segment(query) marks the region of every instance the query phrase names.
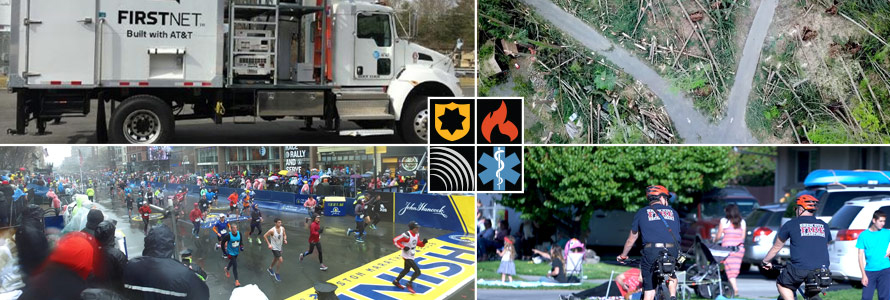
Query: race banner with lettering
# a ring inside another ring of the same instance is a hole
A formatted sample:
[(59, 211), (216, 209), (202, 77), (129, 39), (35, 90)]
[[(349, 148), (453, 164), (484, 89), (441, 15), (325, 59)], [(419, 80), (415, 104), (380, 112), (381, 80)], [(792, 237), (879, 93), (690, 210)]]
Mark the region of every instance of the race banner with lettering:
[(395, 194), (395, 222), (407, 224), (411, 221), (415, 221), (422, 226), (467, 233), (474, 231), (473, 218), (473, 196), (454, 196), (419, 194)]

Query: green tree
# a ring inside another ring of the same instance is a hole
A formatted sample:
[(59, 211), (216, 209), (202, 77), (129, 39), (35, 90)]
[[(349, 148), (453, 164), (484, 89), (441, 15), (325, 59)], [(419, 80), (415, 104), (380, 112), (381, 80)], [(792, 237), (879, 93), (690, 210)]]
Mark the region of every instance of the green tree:
[(733, 181), (734, 184), (750, 186), (766, 186), (773, 185), (775, 181), (776, 155), (777, 157), (776, 147), (759, 147), (738, 147), (737, 156), (737, 170), (736, 177)]
[(503, 204), (520, 212), (524, 217), (543, 222), (558, 222), (579, 235), (595, 209), (635, 211), (645, 205), (645, 187), (651, 185), (661, 185), (678, 194), (680, 203), (692, 203), (691, 195), (717, 187), (723, 187), (734, 175), (735, 156), (731, 154), (731, 147), (527, 147), (525, 159), (525, 174), (526, 194), (512, 194), (502, 199)]

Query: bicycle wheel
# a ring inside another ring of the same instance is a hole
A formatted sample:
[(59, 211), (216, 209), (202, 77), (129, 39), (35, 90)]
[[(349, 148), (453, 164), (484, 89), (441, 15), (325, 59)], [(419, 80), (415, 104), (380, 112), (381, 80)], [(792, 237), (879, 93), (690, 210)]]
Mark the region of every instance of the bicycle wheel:
[(666, 283), (662, 283), (657, 286), (656, 293), (656, 300), (668, 300), (671, 298), (670, 291)]

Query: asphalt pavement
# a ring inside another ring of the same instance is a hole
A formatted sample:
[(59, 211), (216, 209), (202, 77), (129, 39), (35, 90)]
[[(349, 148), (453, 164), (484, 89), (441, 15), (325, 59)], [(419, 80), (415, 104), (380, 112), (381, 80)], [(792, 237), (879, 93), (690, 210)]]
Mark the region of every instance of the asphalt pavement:
[[(269, 143), (279, 144), (283, 143), (342, 144), (403, 144), (404, 142), (398, 135), (359, 137), (346, 137), (320, 130), (309, 131), (301, 129), (304, 125), (304, 121), (287, 118), (270, 122), (259, 120), (254, 124), (233, 124), (234, 118), (224, 118), (223, 123), (218, 125), (209, 119), (185, 120), (176, 122), (175, 135), (169, 144), (246, 144)], [(85, 117), (70, 117), (62, 119), (62, 124), (53, 125), (50, 121), (47, 127), (48, 135), (37, 135), (36, 125), (31, 121), (25, 135), (6, 135), (6, 129), (15, 129), (16, 95), (0, 89), (0, 129), (3, 133), (0, 143), (7, 144), (90, 144), (97, 143), (95, 132), (98, 106), (97, 101), (92, 101), (91, 113)], [(340, 127), (345, 130), (361, 128), (351, 122), (343, 122)], [(474, 95), (474, 87), (463, 87), (463, 94), (469, 96)], [(106, 116), (110, 119), (110, 105), (106, 105)], [(314, 127), (322, 126), (323, 122), (316, 120)]]
[[(308, 215), (270, 210), (261, 210), (264, 220), (263, 229), (268, 231), (275, 218), (281, 218), (286, 231), (288, 244), (284, 245), (283, 253), (284, 261), (280, 271), (282, 282), (277, 282), (266, 270), (274, 258), (266, 244), (248, 243), (246, 239), (250, 228), (248, 221), (239, 222), (239, 230), (243, 236), (245, 250), (238, 256), (239, 278), (241, 285), (256, 284), (269, 299), (286, 299), (313, 287), (315, 283), (322, 282), (398, 251), (392, 243), (392, 238), (406, 229), (406, 225), (381, 221), (376, 230), (367, 229), (364, 243), (359, 243), (345, 234), (346, 229), (355, 225), (354, 217), (323, 217), (322, 224), (325, 229), (321, 236), (325, 264), (330, 268), (325, 271), (320, 271), (317, 254), (312, 254), (300, 262), (299, 257), (300, 252), (308, 250), (308, 224), (303, 222)], [(206, 282), (210, 290), (211, 299), (229, 299), (234, 286), (234, 279), (225, 277), (223, 270), (227, 262), (216, 247), (217, 239), (211, 229), (202, 229), (198, 239), (191, 234), (193, 225), (184, 217), (176, 223), (176, 253), (186, 248), (192, 249), (194, 262), (202, 267), (208, 274)], [(143, 223), (128, 218), (125, 206), (121, 201), (113, 201), (104, 194), (108, 192), (101, 189), (97, 196), (97, 202), (101, 205), (106, 217), (118, 220), (117, 228), (125, 234), (128, 254), (130, 258), (141, 256), (144, 245)], [(474, 299), (474, 283), (470, 281), (445, 299)], [(420, 234), (430, 239), (450, 232), (429, 228), (422, 228)], [(188, 197), (186, 208), (191, 209), (198, 196), (193, 192)], [(170, 226), (172, 219), (163, 219), (163, 224)], [(426, 299), (421, 295), (414, 295), (412, 299)]]

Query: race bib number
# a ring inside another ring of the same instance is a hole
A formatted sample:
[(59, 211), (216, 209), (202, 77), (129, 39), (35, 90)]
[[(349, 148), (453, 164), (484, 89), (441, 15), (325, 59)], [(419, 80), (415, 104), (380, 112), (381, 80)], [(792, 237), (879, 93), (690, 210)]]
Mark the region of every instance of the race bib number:
[(236, 241), (232, 243), (232, 247), (236, 248), (240, 246), (240, 241)]
[(228, 231), (224, 229), (219, 233), (224, 234), (228, 233), (226, 232)]

